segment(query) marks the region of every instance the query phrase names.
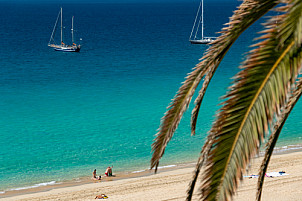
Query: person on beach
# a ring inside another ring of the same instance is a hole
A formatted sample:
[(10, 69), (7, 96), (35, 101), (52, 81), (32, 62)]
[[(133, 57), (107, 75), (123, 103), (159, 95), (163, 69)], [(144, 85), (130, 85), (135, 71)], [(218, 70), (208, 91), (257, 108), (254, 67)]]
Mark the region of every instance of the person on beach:
[(96, 178), (96, 168), (93, 172), (93, 178)]
[(111, 168), (110, 166), (106, 169), (105, 174), (107, 176), (112, 176), (112, 171), (113, 165)]
[(105, 172), (105, 175), (108, 176), (109, 176), (109, 172), (110, 168), (109, 165)]
[(109, 169), (108, 174), (110, 176), (112, 176), (112, 170), (113, 166)]
[(101, 180), (101, 175), (99, 176), (96, 175), (96, 168), (93, 172), (93, 178), (91, 179), (96, 180)]
[(109, 197), (104, 194), (100, 194), (102, 195), (98, 195), (94, 198), (97, 199), (107, 199)]

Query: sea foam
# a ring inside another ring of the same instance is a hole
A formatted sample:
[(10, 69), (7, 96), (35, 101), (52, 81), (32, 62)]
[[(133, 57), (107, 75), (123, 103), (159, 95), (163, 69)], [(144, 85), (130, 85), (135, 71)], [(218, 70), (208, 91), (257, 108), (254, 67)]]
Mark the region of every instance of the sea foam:
[(168, 165), (166, 166), (159, 166), (158, 169), (168, 168), (172, 167), (176, 167), (176, 165)]
[(60, 183), (56, 183), (56, 181), (52, 181), (48, 182), (42, 183), (32, 185), (32, 186), (21, 187), (15, 188), (10, 189), (10, 191), (26, 190), (27, 189), (36, 188), (44, 186), (59, 184)]
[[(175, 167), (178, 165), (167, 165), (165, 166), (160, 166), (156, 169), (161, 169)], [(147, 171), (145, 170), (139, 170), (135, 171), (130, 172), (132, 173), (139, 173)]]

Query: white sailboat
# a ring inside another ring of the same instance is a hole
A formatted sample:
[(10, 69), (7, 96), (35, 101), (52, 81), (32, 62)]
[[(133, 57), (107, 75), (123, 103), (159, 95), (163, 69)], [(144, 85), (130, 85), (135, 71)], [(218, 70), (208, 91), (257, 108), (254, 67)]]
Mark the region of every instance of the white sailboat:
[[(54, 27), (49, 41), (48, 46), (53, 48), (56, 51), (73, 52), (79, 52), (81, 47), (81, 46), (74, 43), (74, 34), (73, 36), (74, 31), (73, 27), (74, 15), (72, 18), (72, 26), (71, 30), (72, 38), (72, 45), (66, 45), (63, 41), (63, 22), (62, 6), (59, 13)], [(55, 33), (57, 25), (60, 16), (61, 20), (61, 41), (60, 45), (56, 44), (54, 38)]]
[[(215, 37), (204, 37), (204, 30), (203, 13), (203, 0), (201, 0), (197, 13), (195, 19), (194, 24), (192, 28), (191, 34), (189, 40), (191, 43), (192, 44), (207, 44), (214, 41), (217, 38)], [(201, 25), (201, 38), (198, 38), (198, 33), (200, 25)], [(197, 20), (199, 18), (198, 22), (197, 24)]]

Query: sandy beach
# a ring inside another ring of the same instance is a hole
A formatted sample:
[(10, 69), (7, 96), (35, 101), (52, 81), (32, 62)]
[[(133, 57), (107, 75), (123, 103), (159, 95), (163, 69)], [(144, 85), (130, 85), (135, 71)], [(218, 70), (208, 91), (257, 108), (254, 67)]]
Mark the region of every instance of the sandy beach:
[[(94, 200), (95, 196), (103, 193), (107, 195), (109, 200), (181, 200), (185, 200), (186, 190), (194, 169), (193, 164), (189, 167), (185, 167), (162, 171), (160, 169), (158, 174), (150, 174), (140, 177), (108, 180), (107, 178), (101, 182), (75, 186), (58, 188), (42, 192), (25, 194), (11, 197), (3, 198), (0, 200), (76, 200)], [(302, 200), (302, 193), (301, 189), (302, 179), (302, 151), (278, 155), (273, 155), (269, 167), (268, 172), (275, 172), (284, 171), (290, 175), (270, 178), (265, 178), (262, 200), (268, 201), (285, 200)], [(233, 200), (254, 200), (256, 190), (257, 178), (244, 178)], [(262, 157), (253, 160), (251, 167), (248, 174), (257, 174), (261, 161)], [(198, 192), (195, 192), (193, 200), (198, 200)]]

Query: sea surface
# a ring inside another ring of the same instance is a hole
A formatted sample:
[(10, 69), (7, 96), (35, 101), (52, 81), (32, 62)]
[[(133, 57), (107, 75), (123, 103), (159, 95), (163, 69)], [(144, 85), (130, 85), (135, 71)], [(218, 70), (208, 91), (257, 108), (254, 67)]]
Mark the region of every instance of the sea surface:
[[(188, 40), (198, 7), (199, 1), (194, 0), (186, 3), (90, 4), (0, 3), (0, 182), (0, 196), (6, 192), (55, 184), (74, 179), (91, 176), (93, 170), (97, 169), (97, 174), (103, 174), (107, 166), (113, 165), (113, 171), (127, 173), (142, 171), (148, 169), (151, 156), (151, 145), (166, 109), (186, 76), (199, 61), (208, 45), (191, 45)], [(159, 166), (166, 167), (196, 161), (206, 136), (211, 126), (220, 102), (219, 98), (223, 96), (244, 57), (244, 53), (248, 51), (256, 32), (261, 30), (260, 21), (239, 38), (225, 58), (210, 84), (203, 103), (199, 117), (196, 136), (190, 137), (190, 110), (185, 114), (175, 135), (169, 144)], [(229, 18), (239, 2), (204, 1), (205, 36), (215, 36)], [(47, 45), (61, 5), (63, 7), (64, 43), (71, 43), (70, 33), (71, 17), (74, 16), (75, 42), (82, 45), (81, 53), (72, 53), (56, 52)], [(278, 147), (288, 149), (293, 145), (299, 146), (302, 142), (301, 112), (302, 104), (300, 100), (292, 112), (280, 136)]]

